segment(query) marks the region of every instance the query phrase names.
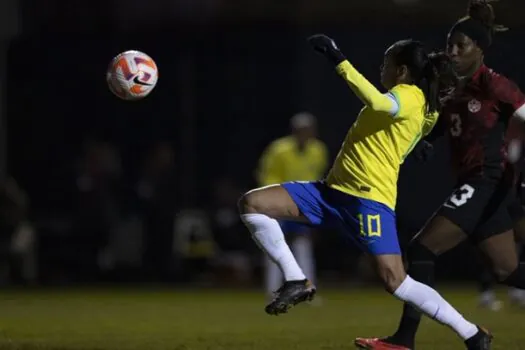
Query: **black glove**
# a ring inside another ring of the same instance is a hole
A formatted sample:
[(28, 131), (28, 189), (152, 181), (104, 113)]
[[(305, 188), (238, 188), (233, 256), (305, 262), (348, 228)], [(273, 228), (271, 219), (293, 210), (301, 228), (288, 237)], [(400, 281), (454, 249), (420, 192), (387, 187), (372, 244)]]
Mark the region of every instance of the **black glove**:
[(423, 140), (418, 143), (414, 148), (413, 153), (417, 160), (421, 162), (425, 162), (432, 158), (434, 154), (434, 148), (432, 144), (430, 142)]
[(311, 36), (307, 39), (310, 44), (314, 49), (316, 51), (322, 54), (326, 57), (335, 65), (337, 65), (347, 59), (341, 52), (338, 48), (333, 39), (323, 34), (318, 34)]

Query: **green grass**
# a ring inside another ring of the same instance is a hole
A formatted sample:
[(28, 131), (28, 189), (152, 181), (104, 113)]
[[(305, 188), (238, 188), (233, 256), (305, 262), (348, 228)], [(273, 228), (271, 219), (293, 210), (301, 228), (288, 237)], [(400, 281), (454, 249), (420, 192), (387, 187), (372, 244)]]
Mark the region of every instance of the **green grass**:
[[(397, 324), (400, 303), (377, 289), (350, 289), (346, 291), (322, 291), (325, 305), (318, 307), (304, 305), (291, 310), (289, 314), (277, 317), (269, 317), (263, 312), (264, 296), (260, 292), (193, 291), (95, 290), (0, 292), (0, 349), (85, 350), (127, 349), (154, 350), (195, 350), (206, 349), (229, 350), (256, 349), (260, 350), (315, 349), (353, 349), (352, 340), (357, 336), (378, 336), (388, 334)], [(475, 290), (449, 290), (443, 293), (469, 318), (490, 328), (495, 336), (494, 349), (525, 349), (525, 311), (506, 308), (496, 313), (477, 309)], [(462, 342), (448, 329), (425, 319), (418, 338), (418, 349), (463, 349)]]

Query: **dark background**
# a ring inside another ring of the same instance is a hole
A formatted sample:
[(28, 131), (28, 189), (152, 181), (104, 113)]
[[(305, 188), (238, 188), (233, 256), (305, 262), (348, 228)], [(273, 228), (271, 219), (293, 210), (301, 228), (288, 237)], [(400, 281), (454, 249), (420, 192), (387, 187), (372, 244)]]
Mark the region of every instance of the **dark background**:
[[(0, 158), (3, 186), (2, 260), (9, 266), (2, 279), (3, 283), (33, 283), (38, 284), (120, 282), (230, 282), (229, 266), (224, 273), (220, 258), (239, 251), (247, 257), (252, 275), (258, 276), (260, 256), (247, 231), (235, 219), (235, 198), (254, 185), (253, 173), (260, 153), (272, 139), (288, 134), (289, 117), (300, 111), (309, 111), (319, 118), (320, 137), (328, 144), (332, 158), (362, 105), (330, 67), (310, 50), (304, 38), (320, 31), (333, 37), (352, 63), (376, 85), (383, 51), (396, 40), (410, 37), (426, 42), (430, 49), (443, 49), (448, 29), (465, 11), (466, 5), (455, 0), (279, 1), (188, 0), (164, 1), (104, 1), (36, 1), (3, 2), (2, 41), (2, 114)], [(436, 158), (424, 165), (408, 158), (401, 174), (398, 208), (399, 224), (403, 242), (408, 240), (448, 194), (453, 182), (447, 164), (447, 151), (441, 139)], [(144, 100), (132, 102), (118, 100), (106, 87), (105, 72), (111, 57), (130, 48), (140, 50), (153, 57), (159, 68), (159, 82), (153, 93)], [(524, 86), (525, 1), (507, 0), (496, 6), (498, 21), (512, 28), (508, 33), (498, 34), (487, 59), (488, 65)], [(340, 238), (331, 232), (319, 232), (316, 237), (320, 276), (337, 281), (362, 277), (358, 268), (356, 248), (338, 244)], [(438, 268), (442, 279), (465, 280), (476, 268), (475, 254), (467, 246), (447, 254)], [(12, 239), (22, 223), (32, 229), (30, 249), (14, 255)]]

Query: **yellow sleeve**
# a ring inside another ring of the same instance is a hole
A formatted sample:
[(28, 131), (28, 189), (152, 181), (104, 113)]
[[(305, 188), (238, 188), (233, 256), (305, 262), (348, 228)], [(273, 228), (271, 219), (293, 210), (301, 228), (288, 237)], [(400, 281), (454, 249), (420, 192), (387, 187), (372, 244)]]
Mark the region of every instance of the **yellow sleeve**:
[(342, 76), (353, 91), (362, 101), (366, 105), (375, 111), (391, 113), (397, 109), (392, 100), (383, 94), (372, 84), (354, 68), (349, 61), (345, 60), (336, 67), (338, 74)]
[[(396, 118), (403, 119), (410, 118), (420, 114), (421, 109), (425, 107), (425, 98), (421, 90), (413, 85), (400, 84), (392, 88), (389, 92), (391, 96), (393, 96), (398, 105), (398, 110), (395, 116)], [(436, 120), (430, 116), (430, 120), (428, 120), (431, 124), (433, 126)], [(427, 128), (426, 124), (423, 129)], [(425, 118), (425, 125), (427, 121)], [(429, 116), (425, 117), (429, 119)]]
[(278, 184), (283, 182), (283, 168), (282, 163), (280, 160), (279, 153), (274, 145), (270, 145), (263, 153), (260, 159), (257, 174), (257, 180), (260, 186), (265, 186), (273, 184)]

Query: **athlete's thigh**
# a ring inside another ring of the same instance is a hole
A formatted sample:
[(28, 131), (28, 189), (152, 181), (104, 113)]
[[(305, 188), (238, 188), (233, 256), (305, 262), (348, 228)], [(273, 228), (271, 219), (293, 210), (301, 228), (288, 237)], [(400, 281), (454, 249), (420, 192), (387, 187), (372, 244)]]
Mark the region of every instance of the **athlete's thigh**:
[(512, 213), (510, 209), (516, 200), (516, 194), (514, 186), (510, 183), (502, 181), (496, 189), (485, 208), (482, 218), (475, 230), (474, 234), (471, 235), (471, 239), (475, 244), (489, 239), (493, 236), (498, 236), (506, 232), (513, 230), (514, 225)]
[(334, 198), (339, 192), (331, 188), (322, 181), (307, 182), (300, 181), (284, 183), (280, 186), (287, 192), (291, 199), (295, 204), (299, 212), (311, 226), (333, 227), (336, 221), (336, 211), (337, 203)]
[(517, 267), (519, 260), (514, 232), (511, 230), (495, 235), (491, 236), (478, 243), (478, 247), (486, 256), (490, 262), (496, 275), (501, 277), (505, 277), (513, 271)]
[(453, 248), (466, 239), (474, 230), (481, 217), (485, 207), (493, 191), (492, 187), (488, 186), (481, 180), (477, 179), (470, 181), (460, 182), (440, 208), (427, 222), (421, 231), (414, 237), (413, 241), (417, 241), (435, 254), (439, 255)]
[(239, 202), (239, 209), (241, 213), (257, 213), (264, 214), (276, 219), (289, 220), (307, 222), (306, 219), (299, 209), (297, 205), (287, 191), (280, 185), (273, 185), (252, 190), (243, 195)]
[(482, 178), (473, 178), (471, 180), (460, 182), (453, 192), (451, 196), (445, 201), (436, 214), (427, 224), (416, 238), (428, 248), (436, 254), (440, 254), (454, 247), (468, 237), (475, 233), (486, 212), (486, 210), (497, 188), (497, 184)]
[(502, 182), (492, 197), (484, 213), (484, 216), (477, 228), (475, 233), (472, 238), (479, 248), (489, 259), (495, 273), (501, 278), (512, 272), (517, 267), (518, 261), (518, 257), (514, 230), (515, 222), (516, 216), (512, 216), (512, 211), (508, 209), (516, 202), (516, 196), (515, 189), (509, 184)]
[(352, 196), (348, 196), (348, 201), (345, 205), (340, 205), (338, 211), (340, 222), (340, 228), (345, 236), (355, 243), (364, 251), (374, 256), (385, 255), (400, 255), (401, 251), (397, 233), (395, 212), (384, 204), (374, 201), (360, 198)]
[(463, 229), (446, 217), (439, 214), (436, 214), (431, 218), (417, 235), (413, 238), (412, 242), (417, 242), (424, 246), (436, 255), (436, 256), (446, 252), (455, 247), (467, 238), (467, 236)]

